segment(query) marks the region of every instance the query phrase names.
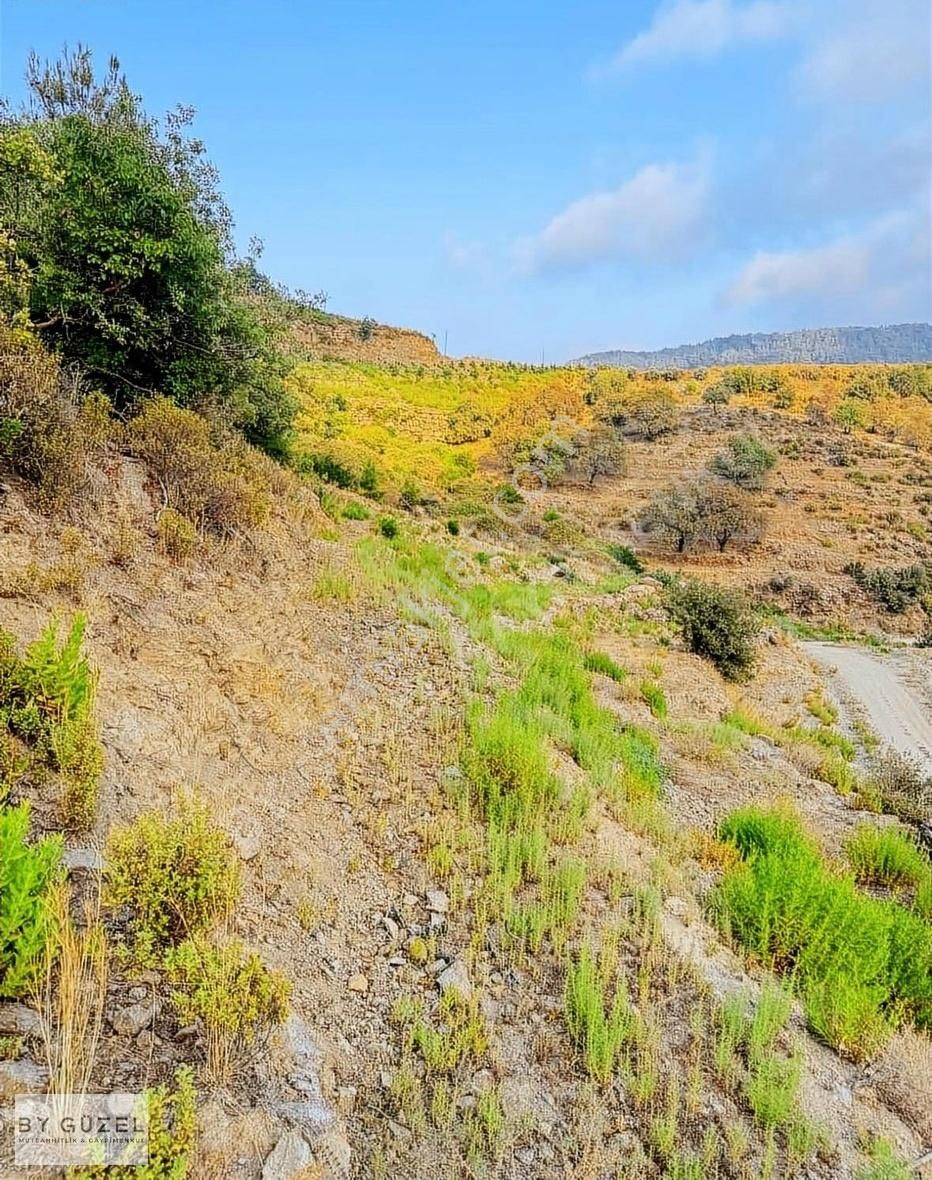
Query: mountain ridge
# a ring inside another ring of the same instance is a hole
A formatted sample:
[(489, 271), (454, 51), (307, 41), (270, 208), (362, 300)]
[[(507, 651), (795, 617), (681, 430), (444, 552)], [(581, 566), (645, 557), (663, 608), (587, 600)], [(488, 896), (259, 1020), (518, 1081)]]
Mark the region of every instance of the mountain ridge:
[(609, 350), (590, 353), (573, 360), (570, 364), (640, 368), (668, 367), (686, 369), (711, 365), (805, 363), (821, 364), (890, 363), (914, 363), (932, 360), (932, 324), (919, 322), (868, 327), (856, 326), (797, 330), (786, 332), (741, 334), (714, 338), (698, 343), (653, 350)]

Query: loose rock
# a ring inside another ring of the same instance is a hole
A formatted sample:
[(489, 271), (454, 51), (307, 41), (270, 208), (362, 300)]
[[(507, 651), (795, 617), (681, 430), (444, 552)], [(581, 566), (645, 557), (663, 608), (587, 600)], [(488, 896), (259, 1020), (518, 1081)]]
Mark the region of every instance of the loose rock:
[(369, 988), (369, 982), (366, 976), (360, 973), (352, 975), (347, 986), (350, 991), (362, 994), (366, 993)]
[(7, 1099), (14, 1098), (18, 1095), (34, 1094), (44, 1092), (48, 1083), (48, 1072), (44, 1067), (29, 1061), (8, 1061), (0, 1060), (0, 1098)]
[(40, 1032), (41, 1024), (38, 1012), (21, 1003), (12, 1002), (0, 1004), (0, 1034), (25, 1036), (36, 1035)]
[(442, 914), (448, 912), (449, 906), (449, 897), (443, 890), (429, 890), (426, 892), (427, 908), (433, 912)]
[(292, 1130), (281, 1137), (265, 1161), (262, 1172), (262, 1180), (290, 1180), (294, 1177), (298, 1176), (314, 1162), (313, 1154), (309, 1145), (300, 1132)]
[(158, 1003), (138, 1003), (118, 1010), (110, 1017), (110, 1022), (114, 1030), (118, 1035), (129, 1036), (135, 1036), (150, 1025), (158, 1012), (159, 1007)]
[(438, 985), (442, 993), (452, 991), (463, 1000), (468, 1000), (472, 994), (472, 987), (466, 967), (462, 960), (456, 959), (437, 976)]
[(258, 854), (261, 848), (261, 837), (256, 834), (244, 834), (239, 832), (235, 832), (232, 837), (233, 844), (238, 854), (243, 861), (248, 862), (254, 859)]
[(65, 849), (62, 855), (62, 864), (68, 872), (84, 871), (91, 872), (100, 872), (103, 868), (103, 859), (100, 852), (94, 848), (75, 848), (71, 849)]

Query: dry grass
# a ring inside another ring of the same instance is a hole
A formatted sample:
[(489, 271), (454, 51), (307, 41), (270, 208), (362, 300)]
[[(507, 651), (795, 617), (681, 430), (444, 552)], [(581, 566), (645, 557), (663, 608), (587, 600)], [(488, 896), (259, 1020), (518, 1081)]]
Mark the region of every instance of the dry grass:
[(41, 1034), (50, 1083), (50, 1093), (88, 1093), (101, 1035), (109, 969), (106, 939), (100, 921), (99, 890), (87, 905), (79, 923), (70, 910), (71, 899), (67, 887), (61, 886), (51, 899), (57, 937), (48, 944), (36, 998), (41, 1020)]

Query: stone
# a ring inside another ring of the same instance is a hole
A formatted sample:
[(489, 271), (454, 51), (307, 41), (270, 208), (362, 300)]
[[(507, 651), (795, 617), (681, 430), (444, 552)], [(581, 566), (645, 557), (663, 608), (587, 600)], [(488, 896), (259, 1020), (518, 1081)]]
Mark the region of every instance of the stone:
[(321, 1134), (333, 1125), (335, 1118), (333, 1111), (320, 1099), (309, 1099), (302, 1102), (279, 1102), (272, 1107), (272, 1112), (290, 1126), (306, 1134), (312, 1139)]
[(78, 871), (99, 872), (103, 870), (103, 859), (100, 852), (94, 848), (74, 848), (65, 850), (62, 855), (62, 864), (69, 873)]
[(315, 1162), (310, 1146), (299, 1131), (291, 1130), (280, 1138), (264, 1163), (262, 1173), (262, 1180), (290, 1180), (297, 1177)]
[(352, 1113), (354, 1109), (357, 1095), (357, 1091), (356, 1087), (350, 1086), (346, 1086), (337, 1088), (337, 1107), (340, 1113), (347, 1115)]
[(389, 1070), (382, 1070), (380, 1073), (380, 1080), (381, 1086), (385, 1089), (390, 1089), (393, 1083), (394, 1077), (393, 1072)]
[(384, 915), (381, 919), (381, 923), (388, 934), (391, 942), (397, 941), (400, 932), (398, 924), (388, 915)]
[(351, 1168), (351, 1149), (346, 1136), (341, 1129), (334, 1127), (314, 1143), (314, 1153), (316, 1160), (324, 1166), (327, 1180), (349, 1180)]
[(402, 1143), (408, 1143), (412, 1138), (412, 1134), (411, 1130), (402, 1124), (394, 1120), (388, 1119), (389, 1126), (397, 1140)]
[(309, 1026), (298, 1014), (292, 1012), (285, 1022), (282, 1031), (282, 1046), (288, 1061), (286, 1069), (288, 1081), (293, 1088), (308, 1098), (319, 1100), (321, 1096), (320, 1072), (321, 1068), (321, 1054)]
[(489, 1024), (493, 1024), (498, 1021), (501, 1015), (502, 1004), (494, 998), (484, 993), (480, 998), (480, 1009), (485, 1019)]
[(9, 1099), (22, 1095), (43, 1093), (47, 1088), (49, 1076), (46, 1068), (28, 1060), (16, 1061), (0, 1060), (0, 1098)]
[(157, 1002), (133, 1004), (118, 1010), (111, 1016), (110, 1023), (116, 1033), (123, 1036), (135, 1036), (150, 1025), (157, 1014), (160, 1006)]
[(39, 1013), (20, 1002), (0, 1003), (0, 1034), (28, 1036), (40, 1034), (41, 1026)]
[(442, 890), (427, 890), (426, 897), (428, 909), (433, 912), (443, 914), (448, 912), (449, 908), (449, 899), (447, 894)]
[(460, 999), (469, 1000), (472, 994), (472, 986), (467, 969), (462, 960), (456, 959), (437, 976), (437, 982), (442, 994), (452, 990)]
[(246, 862), (252, 861), (258, 855), (262, 845), (261, 837), (256, 833), (248, 834), (234, 832), (232, 838), (233, 845), (241, 859)]
[(369, 989), (369, 982), (366, 976), (361, 973), (357, 973), (350, 977), (347, 985), (349, 990), (356, 993), (365, 994)]
[(410, 893), (406, 893), (403, 898), (403, 905), (407, 908), (414, 908), (418, 903), (418, 899), (416, 895)]

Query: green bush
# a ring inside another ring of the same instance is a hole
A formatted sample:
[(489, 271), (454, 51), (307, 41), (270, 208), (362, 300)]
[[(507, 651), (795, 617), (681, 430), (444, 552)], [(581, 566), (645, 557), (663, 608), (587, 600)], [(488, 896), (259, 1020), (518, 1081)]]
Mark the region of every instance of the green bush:
[(633, 800), (645, 798), (657, 798), (661, 791), (666, 775), (660, 756), (658, 743), (655, 737), (647, 731), (634, 726), (627, 726), (621, 734), (618, 743), (623, 766), (622, 780), (626, 798)]
[(755, 658), (754, 641), (759, 630), (759, 624), (744, 595), (740, 592), (693, 580), (684, 580), (671, 583), (666, 595), (668, 608), (673, 619), (681, 628), (688, 650), (713, 662), (726, 679), (740, 681), (748, 678), (752, 672)]
[(703, 392), (702, 399), (704, 403), (711, 406), (717, 411), (720, 407), (728, 404), (734, 392), (733, 388), (727, 380), (721, 379), (707, 387)]
[(125, 441), (131, 452), (144, 459), (160, 485), (166, 506), (183, 515), (200, 528), (222, 534), (262, 523), (268, 515), (272, 492), (280, 483), (282, 473), (272, 462), (234, 435), (218, 433), (202, 415), (179, 407), (167, 398), (148, 398), (125, 428)]
[(932, 818), (932, 776), (928, 775), (918, 760), (892, 748), (884, 748), (871, 757), (866, 786), (867, 793), (875, 799), (880, 809), (910, 821), (920, 821)]
[(855, 1180), (914, 1180), (915, 1171), (909, 1164), (901, 1160), (893, 1146), (885, 1139), (878, 1139), (870, 1145), (868, 1153), (869, 1161), (856, 1172)]
[(653, 716), (661, 720), (666, 718), (668, 711), (668, 705), (662, 686), (648, 680), (643, 680), (639, 686), (642, 699), (648, 706)]
[(638, 515), (638, 522), (646, 533), (656, 532), (670, 541), (677, 553), (684, 553), (698, 544), (716, 546), (721, 553), (734, 541), (754, 542), (759, 538), (763, 527), (763, 518), (746, 493), (720, 480), (704, 477), (660, 489)]
[(637, 555), (629, 546), (611, 543), (606, 547), (608, 552), (618, 564), (636, 574), (644, 573), (644, 564)]
[(385, 516), (380, 519), (378, 525), (379, 531), (382, 536), (388, 540), (394, 540), (399, 536), (400, 528), (397, 520), (391, 516)]
[(727, 449), (717, 453), (710, 462), (711, 472), (744, 488), (755, 489), (762, 487), (766, 475), (776, 464), (776, 455), (760, 440), (751, 435), (743, 434), (733, 436), (727, 440)]
[(867, 1057), (880, 1046), (891, 1027), (906, 1014), (921, 1027), (932, 1026), (932, 927), (896, 903), (860, 894), (851, 878), (828, 869), (814, 843), (791, 815), (752, 807), (731, 814), (719, 827), (720, 838), (737, 846), (743, 861), (726, 872), (716, 896), (716, 909), (734, 937), (775, 970), (789, 974), (802, 994), (810, 1027), (839, 1050), (854, 1057)]
[(238, 942), (216, 945), (197, 935), (166, 951), (164, 962), (167, 977), (175, 988), (170, 997), (182, 1023), (188, 1025), (200, 1021), (206, 1030), (208, 1063), (216, 1080), (227, 1078), (231, 1068), (246, 1052), (265, 1040), (272, 1029), (283, 1022), (287, 1016), (291, 985), (283, 975), (267, 968), (258, 954), (248, 951)]
[(612, 425), (621, 427), (624, 433), (651, 441), (676, 430), (679, 419), (677, 404), (674, 396), (666, 391), (647, 389), (627, 394), (617, 406), (613, 407), (610, 421)]
[(606, 1002), (605, 987), (599, 967), (588, 950), (584, 947), (578, 957), (567, 969), (564, 996), (564, 1009), (567, 1027), (578, 1048), (587, 1072), (604, 1086), (610, 1082), (626, 1042), (633, 1033), (635, 1017), (624, 988), (620, 983)]
[(114, 830), (108, 839), (106, 858), (106, 897), (109, 904), (128, 907), (131, 913), (131, 954), (140, 963), (154, 962), (166, 948), (208, 931), (231, 910), (239, 891), (239, 866), (226, 834), (211, 823), (206, 807), (189, 798), (183, 798), (169, 818), (158, 812), (146, 812), (128, 827)]
[(0, 997), (15, 998), (26, 994), (43, 962), (47, 944), (54, 931), (49, 895), (59, 878), (62, 843), (61, 836), (47, 837), (33, 844), (27, 844), (30, 811), (27, 802), (16, 807), (0, 809)]
[(77, 497), (86, 484), (88, 462), (103, 450), (111, 434), (109, 402), (102, 395), (88, 392), (74, 377), (62, 370), (59, 360), (47, 352), (31, 334), (0, 325), (0, 468), (17, 473), (31, 487), (35, 503), (43, 511), (61, 510)]
[(359, 482), (355, 474), (347, 465), (328, 453), (322, 452), (301, 455), (295, 462), (296, 469), (303, 474), (313, 474), (327, 482), (346, 490), (351, 490), (359, 487)]
[(858, 560), (845, 566), (843, 572), (849, 575), (867, 594), (891, 613), (900, 613), (922, 601), (928, 595), (932, 596), (932, 577), (929, 567), (919, 564), (909, 566), (868, 569)]

